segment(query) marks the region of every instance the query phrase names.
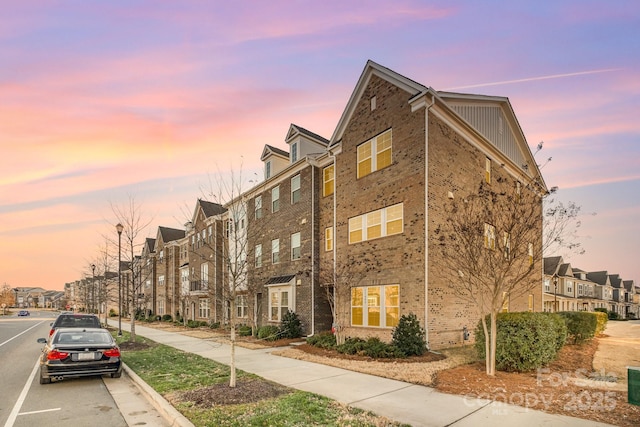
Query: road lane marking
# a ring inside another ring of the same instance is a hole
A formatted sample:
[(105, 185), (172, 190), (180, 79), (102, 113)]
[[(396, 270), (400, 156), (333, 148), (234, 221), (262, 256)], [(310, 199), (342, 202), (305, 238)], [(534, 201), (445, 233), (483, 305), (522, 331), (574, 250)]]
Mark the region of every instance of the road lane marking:
[(4, 426), (5, 427), (13, 427), (16, 419), (23, 403), (26, 398), (27, 394), (32, 383), (39, 368), (40, 360), (38, 358), (30, 375), (27, 381), (24, 386), (22, 391)]
[(16, 338), (34, 328), (37, 326), (38, 326), (44, 322), (45, 321), (42, 321), (38, 323), (29, 328), (22, 332), (5, 341), (1, 343), (0, 342), (0, 347), (11, 341)]
[(24, 412), (19, 413), (18, 415), (28, 415), (42, 413), (47, 412), (58, 411), (62, 409), (60, 408), (54, 408), (50, 409), (40, 410), (36, 411)]

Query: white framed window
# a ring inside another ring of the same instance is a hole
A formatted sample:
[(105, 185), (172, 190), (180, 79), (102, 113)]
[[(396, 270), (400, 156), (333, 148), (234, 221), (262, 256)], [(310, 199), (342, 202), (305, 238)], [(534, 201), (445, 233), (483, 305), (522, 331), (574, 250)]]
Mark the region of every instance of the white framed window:
[(392, 161), (392, 131), (390, 129), (377, 136), (361, 144), (357, 148), (357, 178), (361, 178), (376, 171), (391, 165)]
[(397, 326), (399, 318), (399, 285), (386, 285), (384, 286), (377, 286), (355, 287), (351, 288), (351, 326), (363, 326), (389, 328)]
[(243, 318), (247, 318), (248, 316), (248, 311), (247, 296), (243, 294), (244, 295), (238, 295), (236, 298), (236, 316), (241, 319)]
[(254, 256), (255, 260), (255, 267), (259, 268), (260, 267), (262, 266), (262, 244), (259, 244), (255, 246)]
[(328, 226), (325, 230), (325, 251), (329, 251), (333, 250), (333, 228)]
[(265, 179), (267, 179), (271, 177), (271, 161), (267, 161), (265, 164)]
[(584, 294), (584, 289), (583, 284), (579, 283), (577, 287), (577, 290), (578, 296), (583, 296)]
[(279, 186), (277, 186), (272, 189), (271, 193), (272, 197), (272, 212), (277, 212), (279, 209)]
[(295, 233), (291, 234), (291, 260), (296, 260), (300, 259), (301, 255), (301, 241), (300, 232)]
[(294, 311), (290, 300), (291, 292), (291, 286), (285, 286), (269, 287), (269, 321), (281, 321), (284, 314), (285, 314), (290, 310)]
[(569, 280), (566, 283), (566, 290), (568, 294), (572, 294), (573, 292), (573, 281)]
[(209, 276), (208, 267), (208, 263), (205, 263), (201, 264), (201, 282), (202, 286), (201, 289), (204, 290), (208, 289)]
[(351, 244), (383, 237), (399, 234), (403, 232), (403, 204), (399, 203), (385, 208), (354, 217), (349, 219), (349, 244)]
[(330, 195), (334, 193), (334, 184), (335, 182), (334, 165), (331, 165), (323, 169), (323, 197)]
[(550, 279), (546, 278), (544, 280), (544, 291), (548, 293), (550, 293)]
[(198, 316), (201, 318), (209, 318), (210, 316), (210, 311), (209, 298), (200, 298), (199, 301), (199, 311)]
[(299, 201), (300, 199), (301, 192), (300, 185), (300, 175), (298, 174), (291, 179), (291, 203), (293, 204)]
[(275, 239), (271, 241), (272, 245), (272, 264), (276, 264), (279, 263), (279, 239)]
[(295, 163), (298, 159), (298, 143), (292, 143), (291, 146), (291, 163)]
[(189, 290), (190, 289), (189, 284), (189, 273), (188, 269), (182, 269), (180, 273), (181, 277), (181, 288), (184, 294), (186, 294)]
[(495, 250), (496, 246), (496, 239), (495, 228), (493, 225), (485, 223), (484, 226), (484, 247), (490, 249)]
[(160, 275), (158, 278), (158, 286), (163, 287), (165, 284), (165, 277), (164, 275)]
[(262, 197), (263, 196), (259, 195), (255, 197), (254, 202), (255, 219), (259, 219), (262, 218)]
[(158, 315), (162, 316), (163, 315), (165, 314), (165, 302), (163, 299), (159, 299), (158, 302)]
[(159, 255), (159, 263), (163, 263), (164, 259), (164, 251), (162, 250), (160, 250)]

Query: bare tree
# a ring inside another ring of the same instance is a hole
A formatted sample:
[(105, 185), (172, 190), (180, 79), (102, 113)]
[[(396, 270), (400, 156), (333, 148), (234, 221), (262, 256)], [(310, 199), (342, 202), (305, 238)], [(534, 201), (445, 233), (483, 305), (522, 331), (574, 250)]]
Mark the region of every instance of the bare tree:
[[(440, 253), (438, 263), (446, 280), (452, 282), (452, 289), (460, 299), (475, 307), (482, 323), (485, 338), (486, 362), (486, 374), (495, 376), (496, 336), (496, 316), (511, 299), (522, 298), (541, 284), (541, 263), (546, 244), (570, 244), (572, 239), (566, 237), (566, 231), (575, 222), (577, 210), (553, 209), (543, 210), (542, 200), (545, 196), (534, 183), (521, 187), (517, 182), (502, 182), (490, 186), (483, 181), (474, 193), (451, 200), (444, 206), (446, 219), (436, 230)], [(542, 238), (544, 216), (545, 242)]]
[(135, 322), (136, 308), (138, 300), (138, 295), (141, 291), (144, 278), (142, 275), (145, 270), (139, 267), (139, 256), (136, 255), (144, 243), (145, 233), (152, 220), (143, 218), (142, 208), (136, 201), (134, 197), (129, 196), (128, 201), (121, 205), (117, 205), (111, 204), (112, 211), (118, 223), (122, 224), (123, 228), (122, 237), (122, 260), (128, 264), (127, 275), (130, 279), (125, 282), (125, 301), (129, 304), (130, 314), (131, 335), (129, 340), (134, 343), (136, 338), (135, 327)]
[(13, 289), (5, 282), (0, 289), (0, 306), (3, 306), (3, 312), (5, 307), (10, 307), (18, 304), (15, 298), (15, 293)]
[(249, 202), (247, 195), (243, 191), (245, 184), (243, 176), (242, 167), (237, 170), (231, 170), (225, 177), (219, 172), (216, 179), (209, 178), (209, 187), (203, 190), (207, 199), (223, 204), (226, 210), (223, 216), (225, 220), (220, 233), (216, 233), (221, 239), (203, 242), (214, 254), (222, 259), (223, 271), (221, 283), (209, 287), (209, 296), (218, 303), (223, 313), (223, 318), (228, 322), (230, 343), (230, 376), (229, 387), (236, 387), (235, 353), (236, 349), (236, 328), (240, 319), (238, 315), (238, 301), (242, 299), (247, 302), (249, 321), (255, 326), (256, 322), (255, 315), (256, 311), (253, 305), (257, 285), (249, 280), (249, 255), (253, 256), (253, 248), (248, 247), (249, 242), (255, 242), (265, 225), (264, 220), (260, 224), (250, 223), (248, 216)]

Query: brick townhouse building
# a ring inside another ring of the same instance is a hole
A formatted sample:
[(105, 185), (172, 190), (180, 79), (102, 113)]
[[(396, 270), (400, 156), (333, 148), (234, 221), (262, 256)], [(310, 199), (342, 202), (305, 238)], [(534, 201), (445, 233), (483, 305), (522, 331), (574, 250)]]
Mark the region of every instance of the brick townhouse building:
[[(540, 174), (508, 100), (503, 98), (437, 92), (369, 60), (332, 135), (328, 140), (293, 124), (286, 137), (289, 152), (267, 145), (262, 153), (266, 181), (247, 192), (249, 227), (261, 227), (261, 233), (248, 233), (251, 258), (249, 280), (256, 288), (260, 323), (277, 323), (286, 309), (292, 309), (301, 317), (306, 334), (327, 330), (331, 319), (323, 288), (336, 271), (358, 270), (359, 274), (350, 276), (348, 301), (337, 305), (337, 322), (349, 336), (378, 336), (387, 341), (401, 314), (415, 313), (426, 328), (429, 343), (432, 348), (461, 344), (463, 327), (473, 327), (478, 319), (474, 309), (457, 298), (439, 268), (434, 230), (444, 220), (442, 206), (453, 192), (471, 191), (479, 182), (492, 176), (496, 185), (534, 182)], [(525, 297), (509, 299), (507, 310), (542, 310), (542, 260), (536, 260), (534, 272), (540, 285)], [(539, 192), (546, 192), (543, 181), (539, 179)]]
[[(236, 317), (255, 319), (258, 325), (278, 324), (288, 309), (298, 313), (306, 335), (331, 329), (333, 321), (326, 295), (327, 288), (335, 294), (339, 282), (346, 282), (348, 296), (336, 306), (337, 324), (350, 336), (389, 338), (401, 315), (415, 313), (426, 331), (430, 348), (440, 348), (463, 343), (463, 328), (473, 328), (479, 318), (474, 308), (457, 297), (438, 260), (436, 229), (446, 220), (443, 207), (451, 198), (471, 192), (483, 181), (505, 192), (533, 183), (539, 195), (547, 190), (508, 98), (439, 92), (368, 60), (330, 139), (293, 124), (285, 136), (288, 151), (267, 144), (263, 149), (264, 179), (210, 215), (206, 214), (207, 202), (199, 200), (187, 231), (173, 229), (171, 237), (159, 231), (155, 241), (157, 313), (175, 313), (178, 292), (189, 285), (189, 317), (220, 321), (232, 314), (213, 303), (220, 299), (211, 295), (219, 280), (227, 280), (229, 255), (213, 262), (210, 258), (216, 253), (236, 254), (246, 261), (246, 282), (236, 302)], [(507, 298), (506, 311), (542, 310), (542, 259), (533, 259), (533, 275), (539, 286), (520, 298)], [(230, 230), (241, 230), (243, 242), (231, 244)], [(538, 235), (542, 238), (541, 205)], [(198, 244), (212, 235), (212, 243)], [(529, 243), (541, 247), (540, 239)], [(210, 245), (225, 244), (212, 251)]]

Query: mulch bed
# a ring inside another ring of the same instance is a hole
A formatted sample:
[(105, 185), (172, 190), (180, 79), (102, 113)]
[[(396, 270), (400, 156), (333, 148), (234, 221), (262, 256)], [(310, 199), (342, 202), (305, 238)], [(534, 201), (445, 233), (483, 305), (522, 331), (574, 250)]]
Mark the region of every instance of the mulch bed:
[(420, 356), (412, 356), (404, 358), (373, 358), (361, 355), (352, 355), (340, 353), (334, 350), (330, 350), (317, 347), (307, 344), (301, 344), (303, 345), (296, 346), (296, 348), (307, 353), (323, 357), (338, 359), (381, 362), (388, 363), (426, 363), (441, 360), (447, 358), (444, 355), (430, 352), (427, 352)]

